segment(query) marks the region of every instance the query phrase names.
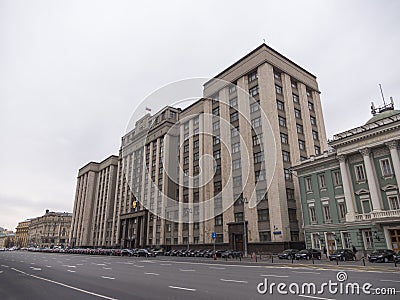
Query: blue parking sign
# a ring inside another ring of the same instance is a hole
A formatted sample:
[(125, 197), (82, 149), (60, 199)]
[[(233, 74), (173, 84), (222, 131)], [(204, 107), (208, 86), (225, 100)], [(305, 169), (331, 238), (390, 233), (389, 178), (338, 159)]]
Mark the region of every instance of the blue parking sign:
[(212, 232), (212, 239), (215, 239), (216, 237), (216, 232)]

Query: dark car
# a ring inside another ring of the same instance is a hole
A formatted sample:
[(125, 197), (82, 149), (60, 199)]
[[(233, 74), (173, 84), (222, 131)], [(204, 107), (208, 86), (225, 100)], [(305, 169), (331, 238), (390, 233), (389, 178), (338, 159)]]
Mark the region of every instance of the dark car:
[(242, 253), (240, 251), (234, 250), (227, 250), (221, 253), (221, 255), (222, 258), (237, 258), (242, 257)]
[(396, 263), (400, 263), (400, 250), (394, 255), (394, 259)]
[(155, 257), (156, 255), (156, 254), (146, 249), (140, 249), (136, 251), (135, 256), (142, 257), (142, 256), (145, 257)]
[(330, 261), (337, 260), (345, 261), (350, 260), (355, 260), (355, 255), (353, 251), (349, 249), (340, 249), (336, 250), (332, 253), (329, 256)]
[(394, 261), (394, 257), (395, 253), (393, 250), (387, 249), (377, 249), (379, 250), (374, 250), (368, 257), (369, 262), (385, 262)]
[(311, 258), (317, 259), (321, 259), (321, 253), (319, 250), (315, 249), (305, 249), (296, 253), (295, 256), (296, 259), (313, 259)]
[(293, 259), (295, 258), (295, 254), (299, 252), (299, 250), (295, 249), (287, 249), (282, 252), (278, 254), (278, 258), (281, 259)]

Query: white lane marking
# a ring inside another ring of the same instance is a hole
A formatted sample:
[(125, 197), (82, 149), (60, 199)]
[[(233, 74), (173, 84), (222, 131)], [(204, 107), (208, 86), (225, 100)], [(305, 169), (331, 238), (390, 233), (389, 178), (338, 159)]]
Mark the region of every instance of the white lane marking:
[(43, 269), (40, 268), (32, 268), (33, 271), (39, 271)]
[(105, 264), (91, 263), (99, 266), (105, 266)]
[(282, 278), (286, 278), (290, 276), (284, 275), (275, 275), (269, 274), (267, 275), (261, 275), (259, 276), (266, 277), (273, 277)]
[(391, 282), (400, 283), (400, 281), (392, 280), (379, 280), (382, 282)]
[(36, 264), (32, 262), (31, 265), (32, 265)]
[(153, 275), (157, 276), (161, 274), (156, 273), (152, 273), (148, 272), (150, 273), (144, 273), (147, 275)]
[(154, 261), (144, 260), (143, 260), (139, 262), (152, 263), (156, 263)]
[(24, 263), (24, 261), (19, 261), (22, 263)]
[(51, 268), (53, 266), (46, 265), (47, 268)]
[(301, 271), (291, 271), (294, 273), (309, 274), (321, 274), (319, 272), (315, 272)]
[(103, 267), (103, 269), (108, 270), (112, 269), (113, 268), (107, 267)]
[(326, 298), (313, 296), (303, 295), (297, 295), (300, 297), (310, 298), (313, 299), (328, 300), (336, 300), (333, 298)]
[(109, 300), (117, 300), (119, 299), (109, 297), (95, 293), (85, 290), (71, 286), (55, 281), (45, 278), (26, 273), (20, 270), (14, 268), (10, 268), (15, 271), (34, 278), (48, 282), (58, 285), (74, 290), (91, 295), (101, 298)]
[(193, 272), (197, 270), (192, 269), (179, 269), (180, 271), (185, 272)]
[(222, 270), (226, 269), (227, 268), (221, 267), (208, 267), (211, 269)]
[(116, 279), (112, 277), (102, 276), (101, 277), (101, 278), (106, 279), (114, 280)]
[(82, 266), (84, 264), (79, 263), (81, 264), (75, 264), (78, 266)]
[(4, 272), (2, 271), (0, 271), (0, 274)]
[(171, 266), (172, 264), (165, 263), (163, 264), (163, 263), (159, 265), (166, 266)]
[(75, 273), (77, 271), (71, 270), (68, 269), (67, 271), (73, 273)]
[(227, 279), (220, 279), (221, 281), (228, 282), (243, 283), (248, 283), (248, 281), (235, 280)]
[(175, 286), (168, 286), (169, 288), (176, 289), (191, 291), (196, 291), (196, 289), (190, 288), (181, 287)]
[(5, 265), (1, 265), (2, 267), (9, 268), (9, 266)]
[(145, 266), (138, 265), (133, 265), (136, 267), (138, 267), (141, 268)]
[(76, 266), (64, 265), (62, 265), (68, 268), (76, 268)]

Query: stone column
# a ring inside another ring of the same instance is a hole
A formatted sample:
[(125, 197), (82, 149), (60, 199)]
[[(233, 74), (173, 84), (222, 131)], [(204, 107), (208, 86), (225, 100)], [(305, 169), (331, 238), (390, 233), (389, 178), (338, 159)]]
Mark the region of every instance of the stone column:
[(382, 210), (380, 199), (378, 192), (378, 190), (375, 179), (374, 172), (371, 159), (370, 156), (370, 150), (369, 148), (365, 148), (360, 150), (361, 155), (362, 154), (366, 171), (368, 185), (370, 192), (371, 201), (373, 206), (373, 211), (378, 211)]
[(336, 157), (339, 161), (340, 165), (340, 170), (341, 174), (344, 193), (347, 210), (346, 219), (347, 223), (348, 222), (354, 221), (355, 217), (355, 212), (353, 195), (352, 194), (351, 185), (348, 173), (346, 162), (346, 156), (344, 155), (340, 155)]
[(387, 143), (386, 144), (390, 150), (391, 157), (392, 161), (397, 184), (398, 185), (398, 189), (400, 189), (400, 160), (398, 151), (397, 146), (398, 148), (398, 141), (396, 140), (394, 140)]

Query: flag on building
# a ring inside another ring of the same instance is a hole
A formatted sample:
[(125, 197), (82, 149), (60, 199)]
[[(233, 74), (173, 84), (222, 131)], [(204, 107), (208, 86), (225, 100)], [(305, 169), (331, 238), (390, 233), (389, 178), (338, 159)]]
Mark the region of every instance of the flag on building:
[(151, 109), (147, 107), (144, 109), (149, 112), (151, 112)]

